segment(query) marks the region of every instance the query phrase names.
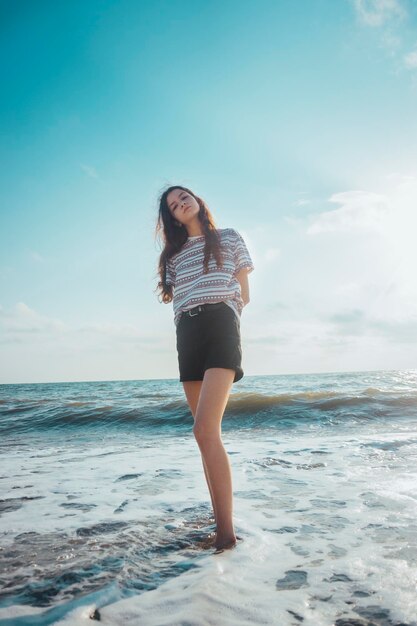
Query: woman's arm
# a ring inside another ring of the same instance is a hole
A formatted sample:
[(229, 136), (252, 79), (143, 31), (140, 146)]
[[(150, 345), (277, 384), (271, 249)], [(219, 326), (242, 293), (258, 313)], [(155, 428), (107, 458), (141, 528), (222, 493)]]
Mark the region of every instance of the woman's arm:
[(242, 268), (236, 275), (241, 287), (241, 295), (244, 305), (248, 304), (250, 300), (249, 293), (249, 289), (248, 272), (247, 268)]

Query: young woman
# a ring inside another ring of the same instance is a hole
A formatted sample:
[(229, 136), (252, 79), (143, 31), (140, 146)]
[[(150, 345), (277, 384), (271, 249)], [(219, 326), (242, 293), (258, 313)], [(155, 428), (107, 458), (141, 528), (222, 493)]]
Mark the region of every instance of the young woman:
[(173, 302), (174, 317), (180, 377), (194, 420), (193, 432), (200, 450), (206, 479), (210, 493), (216, 524), (215, 553), (236, 546), (236, 537), (233, 524), (233, 503), (231, 470), (229, 460), (221, 438), (221, 422), (233, 382), (239, 381), (244, 375), (241, 365), (240, 317), (243, 308), (249, 301), (248, 273), (255, 269), (243, 238), (235, 229), (216, 229), (212, 216), (205, 202), (188, 188), (178, 185), (168, 187), (159, 198), (159, 211), (157, 231), (162, 231), (164, 246), (159, 261), (160, 288), (163, 303)]

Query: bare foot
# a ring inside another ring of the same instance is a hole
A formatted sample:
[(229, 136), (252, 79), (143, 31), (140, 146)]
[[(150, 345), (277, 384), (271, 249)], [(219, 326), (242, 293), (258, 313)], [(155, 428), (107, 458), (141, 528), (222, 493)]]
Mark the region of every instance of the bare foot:
[[(216, 549), (215, 555), (216, 554), (223, 552), (224, 550), (234, 548), (236, 545), (238, 537), (237, 536), (233, 536), (226, 539), (221, 539), (217, 537), (214, 546)], [(240, 536), (239, 539), (241, 539)]]
[(237, 544), (232, 544), (232, 545), (225, 547), (221, 548), (217, 548), (213, 554), (215, 555), (223, 553), (225, 550), (234, 548), (236, 545)]

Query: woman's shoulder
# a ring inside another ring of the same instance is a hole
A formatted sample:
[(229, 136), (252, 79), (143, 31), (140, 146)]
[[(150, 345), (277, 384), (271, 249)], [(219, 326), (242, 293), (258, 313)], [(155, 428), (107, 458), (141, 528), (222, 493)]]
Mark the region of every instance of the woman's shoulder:
[(222, 239), (225, 238), (235, 238), (237, 233), (237, 232), (235, 229), (231, 228), (222, 228), (218, 230)]

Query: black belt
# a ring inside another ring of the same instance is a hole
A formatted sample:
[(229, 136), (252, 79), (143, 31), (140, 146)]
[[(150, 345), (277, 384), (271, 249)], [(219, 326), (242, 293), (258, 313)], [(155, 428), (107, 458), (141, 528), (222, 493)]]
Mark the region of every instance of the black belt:
[(206, 310), (209, 310), (222, 307), (226, 304), (223, 302), (219, 302), (217, 303), (210, 303), (199, 305), (191, 309), (182, 312), (182, 315), (186, 315), (190, 317), (193, 317)]

